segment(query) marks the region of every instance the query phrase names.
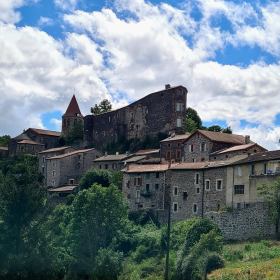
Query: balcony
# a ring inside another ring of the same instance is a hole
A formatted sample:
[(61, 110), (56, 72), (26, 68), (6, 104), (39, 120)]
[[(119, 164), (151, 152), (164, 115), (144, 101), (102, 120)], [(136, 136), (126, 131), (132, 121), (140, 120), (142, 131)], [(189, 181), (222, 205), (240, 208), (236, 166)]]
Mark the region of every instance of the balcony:
[(144, 197), (151, 197), (151, 192), (149, 191), (141, 191), (140, 195)]

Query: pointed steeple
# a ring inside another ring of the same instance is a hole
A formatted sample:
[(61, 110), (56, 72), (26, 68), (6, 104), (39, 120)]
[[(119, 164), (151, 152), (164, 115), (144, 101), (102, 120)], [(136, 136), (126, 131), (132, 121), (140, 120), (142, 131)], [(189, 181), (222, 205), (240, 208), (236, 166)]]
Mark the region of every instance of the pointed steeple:
[[(80, 116), (78, 117), (83, 117), (83, 115), (82, 115), (78, 104), (76, 99), (75, 94), (74, 94), (66, 111), (66, 113), (61, 117), (75, 117)], [(77, 115), (78, 114), (80, 115)]]

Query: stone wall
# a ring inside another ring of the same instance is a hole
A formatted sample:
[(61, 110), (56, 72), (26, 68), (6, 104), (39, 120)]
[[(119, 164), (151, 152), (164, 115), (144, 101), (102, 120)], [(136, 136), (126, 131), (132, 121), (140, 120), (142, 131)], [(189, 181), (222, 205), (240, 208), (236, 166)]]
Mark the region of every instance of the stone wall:
[[(158, 92), (152, 93), (141, 99), (123, 108), (98, 115), (89, 115), (84, 118), (84, 146), (92, 145), (96, 147), (99, 147), (111, 140), (117, 141), (118, 137), (125, 136), (126, 139), (139, 138), (143, 140), (146, 135), (156, 136), (158, 132), (162, 132), (167, 133), (171, 131), (179, 133), (184, 133), (185, 127), (185, 113), (187, 89), (181, 86), (167, 89)], [(182, 122), (181, 127), (177, 127), (177, 119), (180, 118)], [(177, 103), (181, 103), (182, 107), (180, 111), (177, 111)]]
[[(177, 162), (181, 162), (184, 152), (184, 145), (182, 144), (182, 140), (178, 140), (176, 141), (167, 141), (161, 142), (160, 148), (161, 154), (161, 158), (162, 162), (160, 163), (164, 164), (168, 162), (168, 160), (171, 160), (171, 163)], [(170, 151), (171, 158), (167, 158), (167, 151)], [(180, 156), (179, 158), (177, 154), (178, 150), (180, 154)]]
[(215, 223), (222, 231), (223, 236), (225, 240), (245, 240), (251, 238), (258, 237), (262, 237), (273, 236), (275, 233), (275, 225), (269, 224), (268, 221), (268, 210), (264, 203), (256, 203), (246, 208), (240, 209), (236, 209), (232, 212), (225, 212), (221, 213), (213, 212), (207, 212), (204, 217)]
[(106, 170), (110, 172), (119, 171), (124, 168), (124, 162), (123, 164), (120, 160), (100, 161), (102, 160), (94, 162), (94, 165), (93, 165), (95, 169), (99, 169)]

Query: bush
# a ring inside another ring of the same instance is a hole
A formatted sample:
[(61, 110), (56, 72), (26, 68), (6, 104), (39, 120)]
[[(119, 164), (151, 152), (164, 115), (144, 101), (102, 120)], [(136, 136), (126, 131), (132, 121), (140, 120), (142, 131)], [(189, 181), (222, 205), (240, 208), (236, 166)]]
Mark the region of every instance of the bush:
[(71, 194), (67, 196), (66, 199), (66, 205), (69, 205), (67, 206), (71, 205), (74, 200), (75, 196), (74, 194)]

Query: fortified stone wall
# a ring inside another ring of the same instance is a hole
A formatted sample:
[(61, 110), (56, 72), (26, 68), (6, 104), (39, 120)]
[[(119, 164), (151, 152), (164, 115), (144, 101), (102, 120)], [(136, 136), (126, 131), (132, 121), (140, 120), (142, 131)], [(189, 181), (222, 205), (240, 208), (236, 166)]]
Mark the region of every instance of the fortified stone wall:
[(223, 236), (225, 240), (246, 240), (250, 238), (258, 237), (264, 237), (271, 236), (275, 234), (275, 225), (269, 224), (268, 221), (268, 210), (264, 203), (257, 203), (246, 208), (241, 209), (237, 209), (232, 212), (225, 212), (221, 213), (213, 212), (209, 212), (205, 214), (205, 218), (206, 218), (213, 222), (221, 229)]
[[(164, 90), (150, 94), (143, 98), (123, 108), (98, 115), (89, 115), (84, 118), (84, 146), (92, 145), (96, 147), (99, 147), (111, 140), (117, 141), (118, 137), (123, 135), (127, 139), (138, 138), (143, 139), (147, 135), (154, 137), (159, 132), (167, 133), (173, 131), (179, 134), (184, 133), (185, 127), (185, 115), (187, 88), (180, 86), (172, 88), (168, 88)], [(181, 120), (180, 126), (177, 125), (177, 119)], [(181, 107), (176, 104), (180, 103)]]

